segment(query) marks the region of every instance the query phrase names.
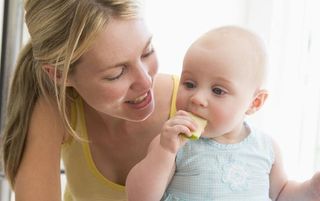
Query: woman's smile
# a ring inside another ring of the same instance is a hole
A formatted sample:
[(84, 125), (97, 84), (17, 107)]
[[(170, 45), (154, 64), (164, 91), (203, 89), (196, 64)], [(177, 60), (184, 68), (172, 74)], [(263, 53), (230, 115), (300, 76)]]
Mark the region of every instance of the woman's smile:
[(133, 107), (137, 109), (141, 109), (148, 105), (149, 105), (152, 100), (152, 97), (150, 89), (148, 92), (138, 97), (133, 100), (126, 101), (126, 103), (130, 104)]

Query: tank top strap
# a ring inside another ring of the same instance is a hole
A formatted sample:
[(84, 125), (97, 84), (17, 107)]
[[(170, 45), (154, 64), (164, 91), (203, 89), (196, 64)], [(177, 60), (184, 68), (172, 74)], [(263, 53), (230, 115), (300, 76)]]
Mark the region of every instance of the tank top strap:
[(177, 94), (180, 78), (178, 75), (172, 75), (173, 83), (173, 90), (171, 102), (170, 115), (170, 119), (176, 112), (176, 102)]

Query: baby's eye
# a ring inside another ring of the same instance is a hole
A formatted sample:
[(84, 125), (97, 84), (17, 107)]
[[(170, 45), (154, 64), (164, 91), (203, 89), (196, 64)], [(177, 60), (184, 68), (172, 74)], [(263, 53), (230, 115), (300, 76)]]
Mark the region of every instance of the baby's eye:
[(223, 89), (215, 87), (215, 88), (212, 89), (212, 92), (216, 95), (220, 95), (218, 96), (223, 95), (226, 93)]
[(191, 82), (184, 82), (183, 84), (186, 88), (190, 89), (195, 88), (195, 84)]

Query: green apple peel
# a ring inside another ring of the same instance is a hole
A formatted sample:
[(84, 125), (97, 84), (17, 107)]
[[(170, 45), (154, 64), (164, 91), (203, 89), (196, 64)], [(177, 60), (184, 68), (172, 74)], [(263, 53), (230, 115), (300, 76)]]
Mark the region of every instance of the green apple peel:
[(185, 137), (191, 140), (198, 140), (205, 128), (207, 124), (207, 120), (201, 118), (190, 113), (189, 113), (192, 119), (196, 122), (197, 126), (197, 129), (196, 130), (191, 132), (192, 135), (190, 137), (188, 136)]

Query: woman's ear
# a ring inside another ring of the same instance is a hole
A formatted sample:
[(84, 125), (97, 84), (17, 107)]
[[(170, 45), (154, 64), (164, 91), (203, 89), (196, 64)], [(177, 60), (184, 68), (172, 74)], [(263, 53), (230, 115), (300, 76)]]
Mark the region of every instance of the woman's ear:
[(60, 83), (62, 78), (62, 74), (60, 70), (57, 69), (53, 66), (48, 64), (44, 64), (46, 65), (43, 65), (42, 69), (46, 72), (48, 76), (51, 80), (55, 80), (56, 78), (57, 83)]
[(268, 96), (268, 91), (263, 89), (264, 90), (259, 90), (256, 94), (251, 104), (249, 109), (246, 112), (247, 115), (250, 115), (254, 113), (260, 109), (264, 104)]
[[(63, 80), (62, 81), (62, 76), (63, 78), (61, 70), (57, 69), (55, 69), (55, 67), (49, 64), (46, 64), (42, 66), (42, 68), (47, 74), (49, 78), (53, 81), (56, 79), (57, 84), (62, 84)], [(66, 85), (67, 86), (69, 86), (68, 79)]]

